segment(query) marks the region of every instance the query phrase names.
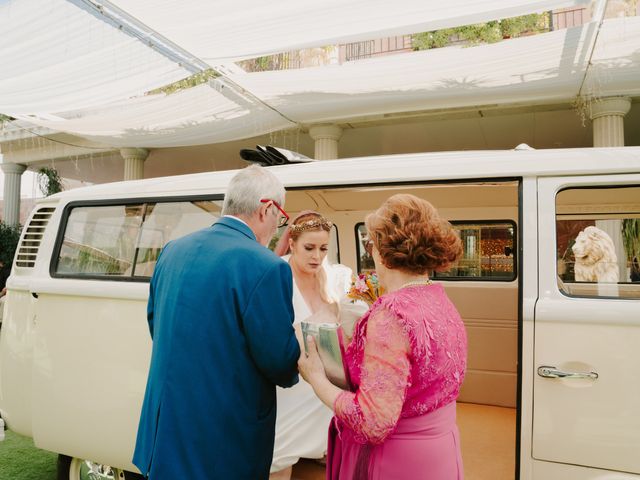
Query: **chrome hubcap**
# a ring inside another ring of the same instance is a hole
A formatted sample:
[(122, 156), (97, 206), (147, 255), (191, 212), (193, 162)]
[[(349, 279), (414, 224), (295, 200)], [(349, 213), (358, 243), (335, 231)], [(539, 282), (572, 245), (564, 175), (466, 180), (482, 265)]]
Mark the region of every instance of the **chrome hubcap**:
[(109, 466), (96, 463), (90, 461), (73, 458), (70, 466), (69, 477), (70, 480), (124, 480), (124, 475), (123, 471)]

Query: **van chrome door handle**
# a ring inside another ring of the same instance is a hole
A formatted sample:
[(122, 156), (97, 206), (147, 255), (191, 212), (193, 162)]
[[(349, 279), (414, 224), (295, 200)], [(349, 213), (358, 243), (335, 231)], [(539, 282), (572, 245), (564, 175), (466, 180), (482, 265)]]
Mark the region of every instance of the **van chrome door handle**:
[(599, 377), (598, 373), (594, 372), (567, 372), (560, 370), (553, 366), (540, 366), (537, 370), (538, 375), (545, 378), (560, 378), (583, 379), (590, 379), (595, 380)]

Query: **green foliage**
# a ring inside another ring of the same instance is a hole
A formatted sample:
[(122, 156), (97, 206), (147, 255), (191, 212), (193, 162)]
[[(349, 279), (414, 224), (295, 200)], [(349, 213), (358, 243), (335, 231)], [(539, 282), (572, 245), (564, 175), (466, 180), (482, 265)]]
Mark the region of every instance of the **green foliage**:
[(518, 17), (504, 19), (499, 23), (503, 38), (523, 36), (522, 34), (548, 31), (548, 18), (550, 17), (546, 14), (531, 14)]
[(4, 266), (3, 269), (10, 269), (12, 264), (19, 241), (21, 230), (21, 225), (9, 225), (0, 219), (0, 260)]
[(207, 82), (211, 79), (220, 76), (212, 69), (208, 69), (198, 73), (184, 79), (162, 87), (149, 91), (148, 94), (157, 94), (161, 93), (170, 94), (180, 90), (188, 89)]
[(300, 64), (299, 52), (294, 51), (292, 52), (287, 52), (245, 60), (240, 63), (241, 68), (248, 72), (255, 72), (279, 70), (294, 68)]
[(63, 191), (62, 180), (58, 173), (56, 169), (48, 167), (42, 167), (38, 172), (38, 181), (39, 187), (44, 196), (49, 196)]
[(624, 219), (622, 222), (622, 231), (623, 243), (627, 254), (628, 260), (632, 261), (635, 258), (640, 260), (640, 219), (635, 218), (633, 219)]
[(516, 37), (531, 33), (538, 33), (548, 30), (548, 13), (534, 14), (477, 24), (420, 33), (413, 36), (412, 41), (415, 50), (422, 50), (434, 48), (440, 48), (455, 43), (463, 43), (473, 45), (483, 43), (495, 43), (505, 38)]

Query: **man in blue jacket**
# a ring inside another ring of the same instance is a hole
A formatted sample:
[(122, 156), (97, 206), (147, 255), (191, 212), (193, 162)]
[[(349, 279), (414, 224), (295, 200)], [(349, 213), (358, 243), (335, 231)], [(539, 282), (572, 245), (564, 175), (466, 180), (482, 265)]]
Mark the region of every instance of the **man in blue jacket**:
[(279, 180), (266, 169), (252, 165), (236, 174), (231, 181), (223, 204), (222, 217), (212, 226), (171, 242), (163, 249), (151, 280), (148, 307), (148, 321), (153, 344), (150, 368), (140, 420), (133, 462), (150, 480), (232, 480), (267, 480), (272, 459), (276, 414), (276, 386), (289, 387), (298, 382), (297, 363), (300, 351), (293, 327), (292, 276), (289, 265), (266, 248), (276, 229), (287, 217), (283, 209), (285, 191)]

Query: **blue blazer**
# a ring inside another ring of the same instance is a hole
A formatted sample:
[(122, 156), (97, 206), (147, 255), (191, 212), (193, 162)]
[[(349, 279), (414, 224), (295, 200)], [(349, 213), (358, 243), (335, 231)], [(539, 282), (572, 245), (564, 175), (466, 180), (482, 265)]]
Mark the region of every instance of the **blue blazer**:
[(275, 386), (289, 387), (298, 382), (297, 361), (300, 351), (293, 329), (292, 276), (289, 265), (256, 241), (254, 234), (244, 223), (224, 216), (212, 226), (166, 244), (157, 263), (150, 285), (148, 320), (153, 346), (149, 374), (141, 413), (133, 462), (151, 480), (172, 479), (198, 480), (219, 479), (252, 480), (267, 479), (272, 458), (275, 431), (276, 403)]

